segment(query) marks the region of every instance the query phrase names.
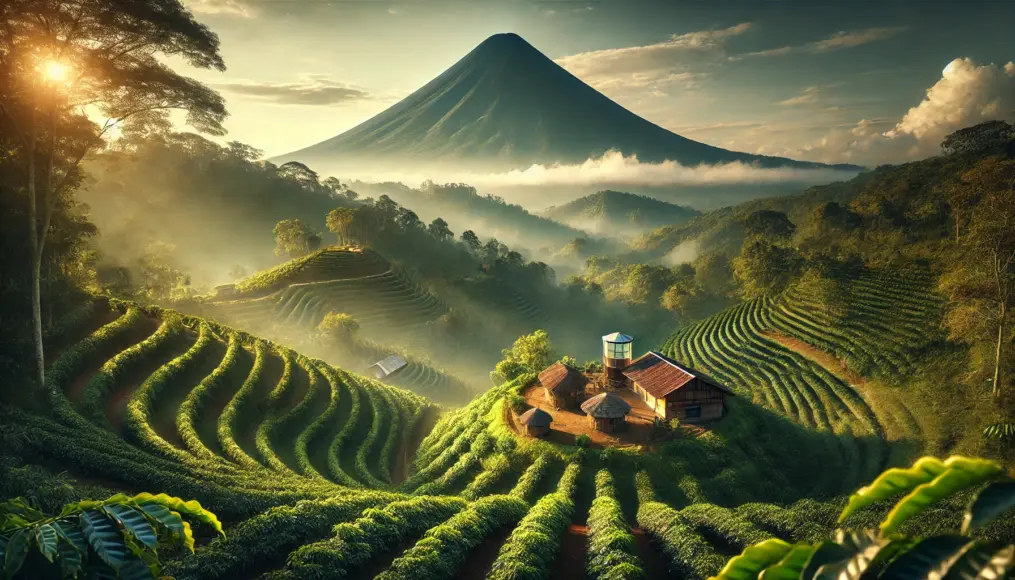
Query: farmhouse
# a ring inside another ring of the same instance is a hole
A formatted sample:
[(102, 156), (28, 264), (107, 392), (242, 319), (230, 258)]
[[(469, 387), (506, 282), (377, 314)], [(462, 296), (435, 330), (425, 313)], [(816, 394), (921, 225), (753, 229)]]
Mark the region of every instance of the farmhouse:
[(538, 380), (545, 390), (545, 401), (556, 409), (569, 408), (577, 403), (579, 392), (583, 393), (586, 382), (585, 377), (580, 373), (569, 368), (560, 362), (556, 362), (542, 371), (538, 376)]
[(657, 352), (650, 351), (633, 362), (622, 371), (633, 391), (662, 419), (677, 419), (691, 423), (721, 418), (725, 409), (725, 398), (733, 394), (730, 390), (704, 374), (689, 367), (681, 365)]

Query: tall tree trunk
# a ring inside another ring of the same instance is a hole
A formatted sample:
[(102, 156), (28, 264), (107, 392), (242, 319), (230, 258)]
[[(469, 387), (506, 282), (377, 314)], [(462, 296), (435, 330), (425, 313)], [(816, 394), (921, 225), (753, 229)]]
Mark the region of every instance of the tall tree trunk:
[(998, 321), (998, 330), (995, 357), (995, 368), (993, 382), (992, 395), (996, 397), (1000, 395), (1000, 370), (1002, 353), (1003, 337), (1003, 333), (1005, 322), (1006, 309), (1004, 304), (1002, 304), (1000, 314)]
[(41, 293), (41, 270), (42, 248), (40, 243), (37, 204), (36, 163), (36, 128), (32, 126), (27, 153), (27, 182), (29, 210), (29, 230), (31, 262), (31, 299), (33, 334), (36, 368), (40, 393), (45, 386), (45, 361), (42, 328)]

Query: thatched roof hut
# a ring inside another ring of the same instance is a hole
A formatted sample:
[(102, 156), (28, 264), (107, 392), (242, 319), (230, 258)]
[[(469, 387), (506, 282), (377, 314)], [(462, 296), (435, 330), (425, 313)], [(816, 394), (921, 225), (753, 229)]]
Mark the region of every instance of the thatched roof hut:
[(577, 371), (570, 369), (560, 362), (556, 362), (539, 373), (538, 378), (541, 385), (545, 388), (546, 396), (546, 401), (558, 409), (566, 408), (575, 401), (577, 392), (583, 389), (587, 382), (584, 376)]
[(591, 427), (597, 430), (609, 432), (624, 424), (627, 415), (632, 410), (630, 405), (615, 392), (606, 392), (592, 397), (581, 404), (581, 409), (588, 415)]
[(548, 432), (552, 421), (552, 417), (549, 413), (538, 408), (532, 408), (519, 416), (519, 422), (525, 429), (527, 434), (537, 436), (542, 435)]

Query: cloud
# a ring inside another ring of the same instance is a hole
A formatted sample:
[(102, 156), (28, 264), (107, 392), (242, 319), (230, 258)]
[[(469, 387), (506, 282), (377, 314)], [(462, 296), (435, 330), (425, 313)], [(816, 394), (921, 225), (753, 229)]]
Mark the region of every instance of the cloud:
[(771, 57), (784, 56), (796, 53), (819, 54), (855, 47), (891, 38), (905, 31), (906, 27), (877, 27), (848, 32), (840, 31), (825, 39), (796, 46), (785, 46), (731, 56), (727, 60), (734, 61), (752, 57)]
[(818, 103), (820, 96), (820, 87), (816, 86), (808, 86), (800, 94), (785, 100), (776, 102), (776, 104), (784, 106), (789, 106), (810, 105)]
[(1010, 62), (1002, 66), (991, 64), (980, 65), (970, 58), (956, 58), (945, 67), (939, 80), (927, 90), (925, 98), (899, 119), (862, 120), (853, 127), (830, 131), (818, 140), (795, 151), (784, 151), (783, 154), (821, 161), (849, 161), (872, 164), (920, 159), (940, 153), (940, 144), (945, 136), (957, 130), (990, 120), (1012, 120), (1015, 116), (1015, 63)]
[(727, 28), (688, 32), (655, 44), (591, 51), (568, 56), (557, 59), (557, 63), (596, 88), (605, 89), (619, 87), (654, 88), (682, 82), (700, 80), (706, 73), (691, 71), (692, 66), (720, 60), (725, 56), (725, 44), (728, 39), (744, 34), (752, 27), (751, 23), (744, 22)]
[(221, 14), (251, 18), (257, 16), (257, 11), (251, 4), (244, 0), (185, 0), (184, 5), (195, 13), (204, 14)]
[(373, 96), (362, 89), (334, 81), (320, 75), (307, 75), (298, 82), (278, 83), (259, 81), (242, 81), (217, 84), (216, 88), (228, 92), (278, 104), (295, 105), (332, 105), (369, 99)]
[(829, 169), (764, 168), (738, 162), (714, 165), (685, 166), (673, 161), (647, 163), (639, 161), (636, 156), (625, 156), (614, 150), (600, 157), (590, 158), (579, 164), (533, 165), (527, 168), (498, 173), (484, 173), (447, 171), (438, 175), (408, 174), (361, 175), (350, 178), (368, 181), (399, 181), (405, 183), (421, 182), (427, 179), (446, 182), (465, 182), (479, 187), (600, 186), (635, 186), (712, 185), (793, 183), (798, 184), (818, 184), (849, 178), (856, 173)]

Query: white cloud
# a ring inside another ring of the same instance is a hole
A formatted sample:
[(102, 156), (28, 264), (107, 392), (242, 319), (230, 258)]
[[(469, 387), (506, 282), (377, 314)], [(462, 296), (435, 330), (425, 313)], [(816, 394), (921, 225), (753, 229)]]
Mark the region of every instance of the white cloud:
[(213, 86), (223, 91), (279, 104), (294, 105), (332, 105), (368, 99), (372, 97), (368, 92), (360, 88), (335, 81), (323, 75), (305, 75), (297, 82), (271, 82), (251, 80), (239, 80), (227, 83), (220, 83)]
[(356, 175), (349, 178), (367, 181), (397, 181), (405, 183), (417, 183), (429, 179), (445, 182), (464, 182), (480, 187), (595, 186), (619, 186), (630, 185), (653, 186), (793, 183), (798, 184), (819, 184), (848, 178), (856, 173), (827, 169), (764, 168), (738, 162), (716, 165), (685, 166), (673, 161), (654, 163), (640, 162), (635, 155), (627, 157), (616, 151), (611, 151), (598, 158), (590, 158), (579, 164), (533, 165), (527, 168), (498, 173), (483, 173), (450, 171), (437, 174), (408, 174)]
[(751, 23), (742, 23), (726, 28), (691, 32), (673, 36), (665, 41), (649, 45), (591, 51), (563, 57), (556, 60), (558, 64), (596, 88), (609, 89), (618, 87), (653, 88), (689, 81), (694, 82), (702, 78), (704, 73), (695, 73), (689, 69), (694, 65), (721, 59), (725, 52), (725, 43), (728, 39), (745, 33), (751, 28)]
[(735, 61), (751, 57), (769, 57), (784, 56), (795, 53), (820, 54), (859, 46), (891, 38), (905, 31), (906, 27), (878, 27), (846, 32), (840, 31), (825, 39), (796, 46), (785, 46), (731, 56), (728, 60)]
[(918, 159), (940, 154), (940, 144), (945, 136), (957, 130), (990, 120), (1010, 120), (1015, 118), (1015, 63), (1010, 62), (1002, 67), (992, 64), (979, 65), (970, 58), (956, 58), (945, 67), (939, 80), (927, 90), (926, 97), (898, 120), (862, 120), (853, 127), (833, 130), (816, 141), (795, 150), (785, 150), (782, 154), (819, 161), (850, 161), (869, 165)]
[(248, 18), (252, 18), (257, 15), (257, 11), (249, 3), (244, 0), (185, 0), (184, 5), (195, 13), (206, 14), (224, 14)]
[(784, 106), (789, 106), (810, 105), (818, 103), (820, 96), (820, 87), (816, 86), (808, 86), (800, 94), (785, 100), (777, 102), (776, 104)]

